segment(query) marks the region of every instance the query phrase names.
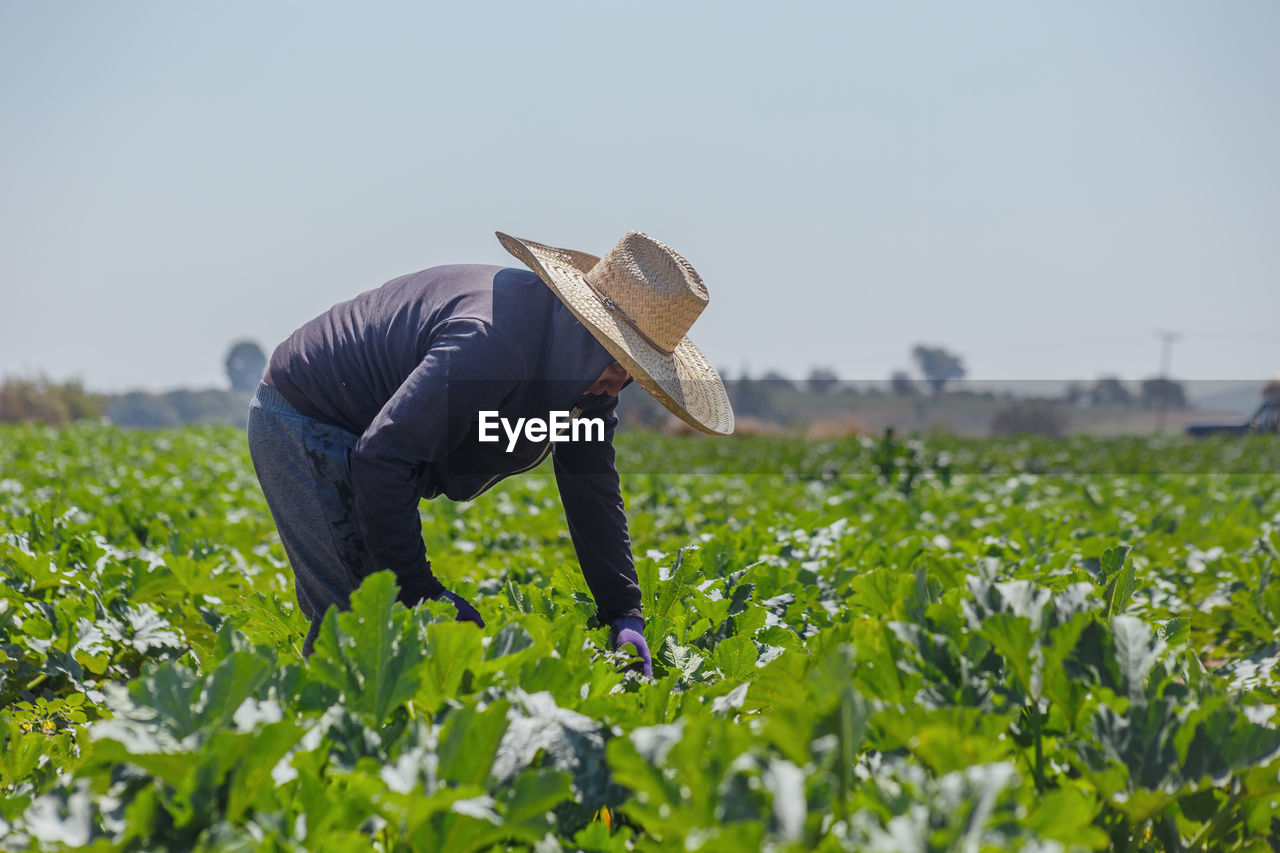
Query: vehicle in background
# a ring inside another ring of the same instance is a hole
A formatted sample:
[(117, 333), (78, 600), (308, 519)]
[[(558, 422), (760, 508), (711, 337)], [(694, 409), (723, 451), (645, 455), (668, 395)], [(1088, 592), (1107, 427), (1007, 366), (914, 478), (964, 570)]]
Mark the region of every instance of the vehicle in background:
[(1233, 424), (1199, 424), (1191, 425), (1186, 428), (1186, 434), (1197, 438), (1213, 435), (1280, 434), (1280, 379), (1269, 381), (1262, 391), (1263, 403), (1253, 416), (1243, 423)]

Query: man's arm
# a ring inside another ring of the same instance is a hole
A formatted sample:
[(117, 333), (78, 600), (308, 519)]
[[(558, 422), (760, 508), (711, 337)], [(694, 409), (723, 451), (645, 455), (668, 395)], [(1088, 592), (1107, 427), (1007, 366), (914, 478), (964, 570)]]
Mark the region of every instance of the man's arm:
[(617, 424), (617, 397), (605, 397), (600, 404), (584, 410), (583, 417), (601, 417), (605, 422), (604, 441), (585, 441), (554, 444), (554, 468), (569, 530), (583, 574), (595, 600), (601, 621), (611, 624), (623, 617), (642, 618), (641, 605), (642, 597), (631, 553), (625, 509), (621, 494), (619, 477), (614, 461), (613, 435)]
[(426, 356), (383, 407), (352, 450), (351, 471), (358, 523), (375, 568), (393, 570), (401, 589), (400, 600), (410, 605), (439, 596), (444, 590), (427, 563), (418, 512), (419, 476), (425, 464), (442, 460), (465, 439), (480, 409), (498, 409), (501, 401), (524, 375), (525, 365), (513, 348), (484, 322), (471, 319), (449, 320), (436, 336)]

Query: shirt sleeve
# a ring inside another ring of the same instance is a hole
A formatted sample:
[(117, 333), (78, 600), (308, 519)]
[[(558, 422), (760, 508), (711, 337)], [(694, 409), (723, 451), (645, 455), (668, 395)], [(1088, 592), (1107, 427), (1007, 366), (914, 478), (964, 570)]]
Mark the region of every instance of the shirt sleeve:
[(454, 319), (442, 324), (423, 359), (383, 407), (355, 445), (351, 457), (351, 472), (358, 523), (375, 568), (394, 571), (401, 589), (400, 599), (409, 605), (440, 594), (444, 588), (433, 575), (426, 557), (418, 509), (420, 494), (419, 478), (427, 464), (442, 460), (467, 437), (481, 409), (495, 409), (523, 377), (526, 365), (509, 343), (482, 320)]
[(642, 596), (631, 552), (626, 515), (614, 458), (613, 438), (618, 419), (616, 413), (617, 397), (608, 397), (602, 404), (583, 410), (583, 417), (601, 417), (605, 423), (604, 441), (583, 441), (554, 444), (554, 468), (568, 527), (584, 577), (596, 602), (599, 619), (606, 624), (627, 616), (642, 618)]

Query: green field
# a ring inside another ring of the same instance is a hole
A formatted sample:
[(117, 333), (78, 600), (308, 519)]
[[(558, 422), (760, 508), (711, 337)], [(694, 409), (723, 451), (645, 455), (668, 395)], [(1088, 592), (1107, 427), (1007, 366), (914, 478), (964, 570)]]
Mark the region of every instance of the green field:
[(289, 570), (251, 469), (242, 433), (227, 427), (148, 432), (77, 426), (0, 428), (0, 849), (261, 850), (840, 850), (1268, 850), (1280, 848), (1280, 673), (1276, 672), (1280, 585), (1272, 583), (1280, 537), (1280, 442), (1110, 439), (897, 442), (620, 436), (618, 448), (657, 678), (619, 673), (573, 557), (549, 465), (508, 482), (471, 504), (423, 503), (424, 537), (439, 576), (478, 605), (489, 627), (455, 624), (448, 604), (404, 611), (386, 572), (368, 578), (349, 611), (329, 620), (309, 662), (297, 653), (305, 627), (294, 605)]

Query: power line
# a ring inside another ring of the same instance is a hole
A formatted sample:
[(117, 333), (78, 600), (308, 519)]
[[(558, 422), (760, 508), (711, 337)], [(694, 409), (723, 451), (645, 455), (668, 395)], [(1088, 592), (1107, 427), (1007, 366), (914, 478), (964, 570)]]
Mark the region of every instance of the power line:
[[(1130, 349), (1142, 346), (1140, 340), (1123, 333), (1105, 333), (1056, 338), (1040, 337), (1019, 342), (1009, 342), (993, 346), (981, 346), (970, 348), (955, 346), (955, 350), (964, 357), (984, 357), (1033, 352), (1037, 354), (1067, 354)], [(1175, 340), (1192, 339), (1202, 344), (1207, 340), (1228, 340), (1236, 342), (1276, 341), (1275, 333), (1255, 330), (1224, 331), (1193, 331), (1189, 333), (1180, 332), (1174, 333), (1156, 332), (1157, 336), (1171, 333)]]

